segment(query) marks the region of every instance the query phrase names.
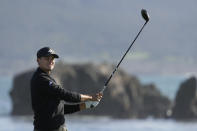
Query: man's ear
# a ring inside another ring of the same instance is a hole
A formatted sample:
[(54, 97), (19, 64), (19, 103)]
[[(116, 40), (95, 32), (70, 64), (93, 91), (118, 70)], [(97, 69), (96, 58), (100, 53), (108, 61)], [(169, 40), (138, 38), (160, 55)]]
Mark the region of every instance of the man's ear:
[(37, 62), (39, 66), (40, 64), (40, 58), (37, 58)]

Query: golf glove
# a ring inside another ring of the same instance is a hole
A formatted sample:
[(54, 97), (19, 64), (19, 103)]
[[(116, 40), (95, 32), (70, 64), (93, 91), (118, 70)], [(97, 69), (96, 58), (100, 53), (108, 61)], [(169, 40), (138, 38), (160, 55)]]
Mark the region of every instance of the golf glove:
[(92, 108), (96, 107), (99, 103), (101, 101), (86, 101), (85, 103), (86, 109), (91, 108)]

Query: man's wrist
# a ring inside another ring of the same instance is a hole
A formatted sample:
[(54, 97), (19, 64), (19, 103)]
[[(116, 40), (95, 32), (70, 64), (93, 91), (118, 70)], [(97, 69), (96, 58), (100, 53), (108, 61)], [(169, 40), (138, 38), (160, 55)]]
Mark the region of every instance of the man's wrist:
[(85, 103), (82, 103), (79, 105), (80, 109), (81, 110), (87, 109), (86, 108), (86, 107)]

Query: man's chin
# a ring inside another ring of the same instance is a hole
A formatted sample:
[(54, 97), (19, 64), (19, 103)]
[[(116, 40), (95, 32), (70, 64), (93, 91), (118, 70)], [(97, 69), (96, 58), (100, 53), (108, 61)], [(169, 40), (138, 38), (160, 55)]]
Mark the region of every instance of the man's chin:
[(49, 71), (51, 71), (55, 68), (53, 67), (51, 67), (50, 66)]

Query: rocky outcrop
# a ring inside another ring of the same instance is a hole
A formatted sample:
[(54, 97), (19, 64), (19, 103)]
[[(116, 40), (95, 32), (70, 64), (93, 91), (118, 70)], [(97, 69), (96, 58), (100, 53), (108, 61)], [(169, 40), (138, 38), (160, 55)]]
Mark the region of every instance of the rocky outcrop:
[(12, 102), (12, 106), (13, 108), (11, 114), (16, 115), (25, 115), (32, 114), (31, 104), (30, 91), (30, 80), (33, 74), (33, 71), (35, 70), (31, 70), (24, 72), (15, 76), (13, 80), (13, 87), (10, 93), (10, 95)]
[(167, 97), (163, 96), (160, 92), (154, 85), (150, 84), (151, 85), (145, 85), (143, 88), (143, 92), (144, 92), (142, 96), (143, 96), (143, 104), (144, 108), (142, 116), (146, 116), (146, 117), (151, 115), (152, 116), (156, 118), (161, 118), (165, 117), (163, 116), (168, 117), (167, 111), (171, 108), (172, 104)]
[(182, 83), (176, 95), (175, 104), (174, 109), (173, 107), (173, 111), (172, 118), (174, 118), (180, 120), (197, 119), (197, 94), (196, 90), (197, 86), (197, 81), (195, 77), (192, 77)]
[[(124, 70), (119, 69), (114, 76), (110, 82), (98, 107), (90, 110), (83, 111), (78, 113), (80, 115), (96, 115), (109, 116), (121, 118), (145, 118), (151, 116), (158, 118), (162, 118), (166, 116), (166, 111), (170, 108), (171, 102), (164, 96), (160, 92), (153, 84), (147, 85), (142, 85), (138, 79), (134, 76), (129, 75), (123, 71)], [(54, 70), (53, 75), (56, 79), (65, 89), (85, 94), (94, 93), (100, 91), (110, 74), (113, 70), (115, 66), (105, 64), (95, 65), (90, 63), (84, 64), (68, 64), (58, 63)], [(32, 114), (30, 96), (30, 86), (29, 82), (33, 71), (29, 71), (15, 76), (14, 81), (13, 88), (11, 92), (11, 96), (13, 104), (12, 114), (17, 115)]]

